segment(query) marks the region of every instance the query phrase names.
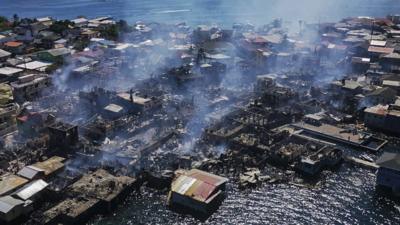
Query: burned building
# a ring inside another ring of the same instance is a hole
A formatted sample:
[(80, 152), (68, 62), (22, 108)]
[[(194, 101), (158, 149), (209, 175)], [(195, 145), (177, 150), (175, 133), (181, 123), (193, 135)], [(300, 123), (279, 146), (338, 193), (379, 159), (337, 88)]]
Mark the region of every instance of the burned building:
[(194, 71), (190, 65), (182, 65), (184, 66), (177, 67), (172, 69), (168, 71), (168, 78), (171, 80), (173, 80), (179, 84), (183, 84), (191, 81), (195, 81), (203, 78), (203, 75), (198, 73), (196, 72), (198, 71)]
[(225, 142), (228, 141), (236, 136), (246, 127), (244, 124), (232, 121), (229, 125), (221, 124), (217, 124), (212, 127), (211, 127), (206, 130), (207, 138), (211, 141), (218, 143), (225, 141)]
[(290, 88), (275, 86), (275, 87), (264, 90), (263, 95), (262, 93), (261, 101), (267, 104), (268, 105), (277, 106), (281, 106), (285, 104), (289, 101), (295, 101), (299, 95)]
[(398, 106), (394, 105), (377, 105), (365, 109), (364, 112), (365, 113), (364, 118), (365, 125), (368, 127), (377, 129), (389, 132), (396, 134), (400, 133), (399, 126), (400, 128), (400, 109)]
[(397, 92), (393, 89), (389, 87), (385, 87), (377, 89), (376, 90), (366, 95), (362, 100), (364, 103), (365, 101), (365, 105), (374, 105), (383, 104), (383, 105), (392, 104), (396, 102), (397, 96), (396, 97)]
[(258, 75), (257, 78), (257, 82), (255, 87), (255, 91), (261, 93), (265, 91), (269, 88), (273, 87), (275, 84), (275, 77), (278, 75), (272, 74), (268, 74), (264, 75)]
[(127, 113), (127, 109), (126, 111), (122, 106), (120, 106), (112, 103), (104, 107), (104, 115), (106, 118), (115, 119), (119, 118), (125, 114)]
[(319, 173), (324, 169), (327, 168), (331, 168), (335, 166), (341, 162), (342, 160), (342, 151), (339, 149), (328, 146), (325, 146), (320, 149), (316, 151), (311, 152), (311, 154), (307, 155), (301, 157), (298, 163), (296, 163), (296, 168), (302, 173), (313, 176)]
[(331, 84), (333, 91), (337, 92), (338, 94), (349, 95), (353, 95), (362, 93), (362, 85), (358, 82), (350, 79), (346, 80), (347, 79), (343, 79), (339, 81), (333, 81)]
[(350, 146), (355, 148), (368, 151), (375, 152), (379, 151), (383, 146), (387, 144), (386, 140), (376, 137), (369, 133), (357, 130), (358, 129), (349, 127), (345, 128), (323, 123), (317, 123), (306, 121), (308, 122), (303, 122), (295, 123), (290, 126), (292, 126), (299, 131), (298, 134), (307, 137), (312, 137), (330, 142), (330, 143), (339, 144)]
[(14, 103), (10, 103), (12, 104), (4, 105), (0, 105), (0, 136), (10, 133), (17, 130), (16, 116), (19, 110), (19, 106)]
[(354, 72), (366, 72), (370, 67), (371, 60), (370, 58), (356, 57), (352, 57), (352, 61), (351, 62), (352, 68)]
[[(338, 24), (315, 24), (313, 33), (309, 35), (301, 27), (299, 35), (288, 31), (280, 20), (257, 29), (251, 25), (234, 25), (235, 32), (225, 31), (217, 26), (209, 27), (203, 26), (194, 31), (185, 24), (171, 25), (139, 22), (131, 27), (121, 21), (116, 23), (108, 18), (90, 20), (79, 18), (63, 32), (57, 32), (58, 41), (37, 37), (34, 43), (24, 42), (30, 62), (20, 59), (7, 60), (4, 64), (18, 68), (0, 66), (0, 73), (8, 82), (12, 81), (15, 98), (23, 107), (17, 118), (20, 132), (4, 137), (4, 146), (12, 145), (6, 154), (10, 162), (2, 162), (2, 170), (18, 171), (19, 180), (6, 185), (0, 181), (0, 191), (5, 189), (5, 194), (24, 201), (39, 199), (48, 188), (50, 195), (45, 204), (37, 209), (38, 224), (84, 224), (91, 215), (108, 211), (128, 194), (136, 183), (165, 188), (173, 182), (167, 199), (171, 206), (208, 214), (223, 199), (225, 186), (229, 179), (211, 174), (220, 172), (229, 177), (240, 187), (243, 180), (252, 184), (281, 182), (313, 186), (298, 177), (295, 171), (316, 177), (322, 170), (336, 165), (342, 159), (342, 148), (350, 152), (354, 149), (378, 152), (387, 142), (366, 131), (365, 127), (384, 126), (393, 130), (398, 124), (390, 120), (366, 113), (365, 126), (360, 121), (360, 98), (372, 104), (395, 102), (400, 85), (396, 76), (385, 79), (388, 72), (397, 73), (399, 47), (395, 41), (386, 39), (395, 35), (394, 24), (380, 27), (370, 19), (347, 19)], [(108, 40), (109, 34), (103, 29), (115, 26), (123, 33), (124, 43)], [(211, 173), (197, 170), (178, 172), (174, 180), (171, 171), (179, 168), (201, 168)], [(52, 86), (49, 76), (35, 73), (57, 70)], [(34, 53), (32, 46), (58, 48)], [(36, 33), (52, 37), (54, 32), (44, 28)], [(12, 99), (7, 89), (3, 102), (8, 104)], [(68, 158), (53, 157), (42, 162), (32, 163), (55, 154)], [(167, 170), (168, 177), (142, 174), (158, 174)], [(123, 175), (139, 174), (138, 180)], [(380, 30), (368, 32), (371, 26)], [(27, 32), (25, 28), (18, 27), (19, 32)], [(21, 73), (34, 73), (18, 78)], [(54, 63), (38, 62), (36, 58)], [(35, 98), (43, 91), (43, 98)], [(30, 184), (20, 184), (24, 180)], [(16, 208), (22, 203), (17, 201)]]
[(68, 198), (55, 206), (44, 212), (42, 217), (39, 222), (42, 224), (50, 225), (54, 224), (58, 224), (60, 223), (73, 225), (74, 224), (79, 224), (85, 222), (89, 219), (91, 215), (96, 214), (101, 208), (99, 204), (100, 200), (92, 198)]
[(60, 122), (57, 122), (47, 127), (49, 128), (48, 129), (50, 138), (49, 144), (50, 148), (69, 149), (76, 144), (79, 140), (78, 131), (78, 127), (74, 125), (69, 124)]
[(117, 94), (117, 96), (116, 103), (128, 109), (128, 111), (133, 112), (145, 112), (154, 109), (161, 106), (161, 100), (155, 97), (150, 97), (146, 95), (142, 95), (139, 93), (135, 93), (131, 92), (129, 93), (121, 93)]
[(115, 176), (106, 171), (107, 170), (99, 169), (95, 171), (85, 175), (69, 187), (71, 194), (78, 197), (88, 199), (95, 199), (98, 201), (99, 207), (98, 209), (103, 209), (96, 213), (107, 212), (114, 208), (118, 202), (123, 200), (128, 194), (132, 192), (136, 184), (136, 179), (130, 177), (124, 176)]
[(271, 162), (278, 166), (284, 167), (288, 167), (299, 160), (301, 156), (307, 153), (311, 149), (319, 148), (315, 145), (314, 145), (309, 141), (305, 139), (297, 138), (294, 136), (290, 136), (275, 144), (271, 148), (271, 156), (270, 158)]

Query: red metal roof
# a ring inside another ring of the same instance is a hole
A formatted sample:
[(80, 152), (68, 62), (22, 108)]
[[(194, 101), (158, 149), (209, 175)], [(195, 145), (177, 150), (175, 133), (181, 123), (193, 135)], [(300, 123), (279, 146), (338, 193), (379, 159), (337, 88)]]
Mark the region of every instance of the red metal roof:
[(174, 180), (171, 186), (171, 191), (172, 191), (181, 195), (185, 195), (198, 201), (205, 202), (209, 200), (220, 186), (229, 180), (226, 178), (222, 177), (199, 170), (193, 169), (184, 174), (181, 175)]
[(216, 188), (216, 186), (209, 184), (205, 182), (202, 182), (195, 190), (193, 193), (193, 194), (195, 198), (200, 200), (205, 201), (209, 198)]
[(192, 174), (189, 176), (192, 177), (207, 183), (215, 185), (219, 182), (219, 179), (213, 178), (215, 177), (208, 176), (204, 174), (196, 173)]

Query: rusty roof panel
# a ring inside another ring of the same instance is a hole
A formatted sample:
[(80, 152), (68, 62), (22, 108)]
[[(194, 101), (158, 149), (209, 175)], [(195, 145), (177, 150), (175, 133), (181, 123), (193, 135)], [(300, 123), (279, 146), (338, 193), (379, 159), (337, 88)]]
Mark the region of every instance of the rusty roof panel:
[(24, 178), (14, 175), (9, 175), (0, 178), (0, 196), (4, 195), (15, 190), (20, 187), (21, 187), (28, 182), (28, 180)]
[(388, 48), (382, 47), (370, 46), (368, 49), (369, 52), (371, 52), (385, 54), (390, 54), (394, 52), (394, 48)]
[(201, 201), (205, 201), (209, 198), (216, 188), (216, 186), (204, 182), (200, 182), (198, 187), (196, 189), (194, 193), (193, 192), (193, 197), (198, 200)]
[(224, 183), (228, 181), (228, 179), (212, 174), (203, 171), (192, 169), (185, 174), (180, 176), (172, 183), (171, 187), (171, 191), (194, 199), (198, 201), (204, 202), (208, 200), (219, 186)]

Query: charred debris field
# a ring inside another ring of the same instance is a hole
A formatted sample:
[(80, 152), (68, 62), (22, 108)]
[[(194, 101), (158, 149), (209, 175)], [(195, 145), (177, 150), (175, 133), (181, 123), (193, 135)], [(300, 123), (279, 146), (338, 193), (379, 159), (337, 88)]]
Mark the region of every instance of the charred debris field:
[(69, 20), (57, 20), (50, 17), (36, 18), (20, 18), (16, 15), (11, 18), (0, 17), (0, 224), (295, 224), (400, 224), (400, 155), (398, 150), (400, 130), (400, 16), (346, 18), (338, 22), (312, 24), (300, 21), (297, 27), (290, 26), (278, 19), (262, 26), (235, 23), (231, 28), (212, 25), (189, 26), (185, 23), (167, 24), (148, 22), (129, 23), (108, 16), (93, 18), (81, 17)]

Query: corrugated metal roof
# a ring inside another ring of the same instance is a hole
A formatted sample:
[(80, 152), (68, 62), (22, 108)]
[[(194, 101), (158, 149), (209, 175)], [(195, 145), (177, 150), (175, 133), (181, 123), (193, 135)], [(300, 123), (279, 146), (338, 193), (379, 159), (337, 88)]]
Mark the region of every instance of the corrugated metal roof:
[(176, 193), (190, 197), (196, 200), (204, 202), (207, 201), (218, 187), (220, 185), (228, 181), (229, 179), (215, 175), (199, 170), (193, 169), (184, 175), (180, 175), (172, 184), (171, 191)]
[(185, 193), (185, 195), (190, 196), (194, 196), (196, 191), (199, 187), (200, 185), (201, 187), (202, 182), (198, 180), (196, 180)]
[(196, 182), (196, 179), (190, 177), (184, 176), (186, 175), (181, 175), (173, 184), (172, 189), (173, 191), (183, 195), (185, 195), (185, 194), (190, 187)]
[(123, 109), (124, 108), (120, 106), (115, 104), (111, 104), (107, 106), (104, 108), (104, 109), (109, 111), (117, 113), (122, 111)]
[(23, 70), (18, 68), (10, 67), (4, 67), (0, 68), (0, 73), (1, 75), (10, 76), (14, 74), (22, 72)]
[(84, 18), (79, 18), (71, 20), (71, 22), (75, 23), (76, 24), (85, 23), (89, 21), (88, 19)]
[(195, 169), (193, 169), (188, 172), (187, 176), (189, 176), (213, 185), (217, 186), (228, 181), (228, 179), (223, 177), (219, 176), (199, 170)]
[(10, 196), (5, 196), (0, 198), (0, 212), (7, 214), (5, 213), (7, 213), (15, 207), (19, 205), (25, 204), (24, 203), (24, 202), (18, 199), (16, 199)]
[(369, 52), (379, 53), (386, 54), (390, 54), (394, 52), (394, 48), (390, 48), (380, 47), (370, 46), (368, 49)]
[(60, 157), (56, 156), (54, 156), (45, 161), (33, 164), (33, 166), (44, 170), (46, 176), (51, 174), (55, 172), (64, 167), (64, 165), (63, 161), (65, 161), (65, 158)]
[(0, 196), (6, 194), (15, 190), (28, 182), (28, 180), (18, 176), (14, 175), (7, 175), (9, 176), (0, 177)]
[(394, 81), (388, 80), (384, 80), (383, 83), (383, 85), (390, 86), (400, 86), (400, 81)]
[(51, 49), (46, 51), (53, 56), (61, 56), (66, 55), (71, 53), (72, 52), (68, 49), (66, 48), (59, 48), (55, 49)]
[(19, 197), (19, 198), (23, 200), (27, 200), (31, 198), (33, 196), (45, 189), (48, 185), (49, 184), (42, 180), (37, 180), (35, 181), (30, 183), (15, 193), (14, 195)]
[(385, 47), (387, 42), (386, 41), (376, 40), (371, 40), (370, 43), (373, 47), (374, 46)]
[(11, 55), (11, 53), (4, 50), (0, 49), (0, 58), (3, 57), (7, 57)]
[(38, 173), (43, 172), (45, 171), (41, 169), (34, 166), (27, 166), (25, 167), (18, 172), (18, 176), (19, 175), (25, 178), (32, 179), (38, 174)]
[(199, 186), (197, 187), (192, 195), (193, 197), (194, 198), (200, 201), (205, 201), (209, 198), (216, 188), (216, 186), (203, 182), (199, 182)]
[(49, 63), (38, 61), (32, 61), (32, 62), (20, 64), (16, 66), (19, 68), (26, 69), (24, 68), (31, 70), (36, 70), (42, 68), (47, 67), (51, 65), (51, 63)]

